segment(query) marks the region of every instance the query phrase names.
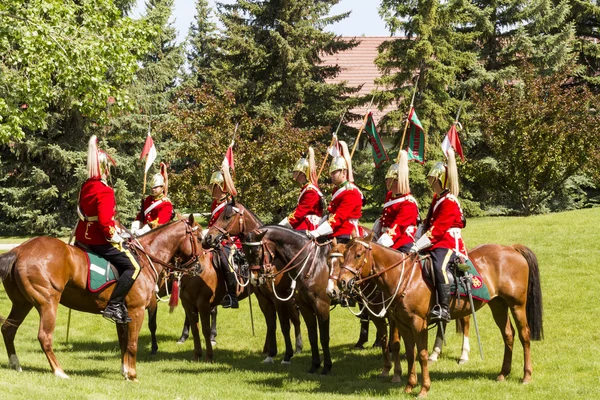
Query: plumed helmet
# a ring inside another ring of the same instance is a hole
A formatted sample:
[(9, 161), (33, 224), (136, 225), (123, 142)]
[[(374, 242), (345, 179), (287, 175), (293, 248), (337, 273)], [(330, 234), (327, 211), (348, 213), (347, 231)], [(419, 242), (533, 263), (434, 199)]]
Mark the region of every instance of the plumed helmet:
[(308, 159), (304, 158), (300, 158), (296, 163), (293, 169), (293, 172), (300, 172), (304, 173), (307, 178), (307, 180), (310, 175), (309, 167), (309, 163)]
[(162, 174), (158, 173), (154, 175), (152, 179), (152, 186), (150, 187), (154, 188), (160, 186), (165, 186), (165, 180)]
[(393, 163), (389, 168), (385, 176), (385, 179), (398, 179), (399, 164), (397, 163)]
[(344, 157), (340, 156), (333, 158), (330, 167), (329, 172), (331, 173), (338, 170), (348, 170), (348, 166), (346, 161)]
[(214, 172), (211, 176), (210, 181), (210, 186), (217, 185), (223, 191), (225, 191), (225, 183), (224, 178), (222, 172), (219, 170)]
[(446, 168), (445, 164), (441, 162), (437, 162), (431, 169), (428, 174), (428, 178), (431, 177), (435, 178), (439, 180), (442, 186), (442, 188), (446, 188), (447, 181), (447, 177)]
[(93, 134), (89, 141), (88, 145), (87, 164), (88, 178), (105, 179), (110, 175), (110, 164), (116, 167), (116, 164), (112, 158), (105, 152), (99, 149), (97, 144), (98, 140), (96, 136)]
[(333, 158), (331, 164), (329, 171), (331, 173), (338, 170), (348, 170), (348, 175), (347, 177), (349, 182), (354, 182), (353, 171), (350, 154), (348, 148), (347, 144), (343, 141), (339, 141), (339, 145), (341, 148), (341, 156)]

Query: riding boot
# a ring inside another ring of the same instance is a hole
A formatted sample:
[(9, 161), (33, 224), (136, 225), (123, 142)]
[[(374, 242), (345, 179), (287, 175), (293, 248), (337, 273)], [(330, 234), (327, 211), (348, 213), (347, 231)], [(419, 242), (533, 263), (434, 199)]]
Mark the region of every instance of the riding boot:
[(237, 280), (234, 272), (228, 267), (224, 268), (226, 287), (227, 285), (227, 295), (222, 299), (221, 306), (224, 308), (232, 308), (236, 309), (239, 308), (238, 302), (237, 291)]
[(125, 298), (131, 288), (136, 281), (129, 276), (123, 274), (117, 282), (106, 307), (102, 313), (104, 317), (118, 324), (124, 324), (130, 322), (131, 320), (128, 316), (127, 309), (125, 303)]
[(450, 284), (443, 284), (439, 283), (437, 286), (438, 302), (432, 309), (429, 314), (431, 324), (432, 323), (441, 321), (444, 322), (449, 322), (451, 318), (450, 317), (449, 307), (450, 297)]
[(368, 316), (364, 318), (363, 319), (361, 315), (361, 324), (359, 338), (357, 342), (354, 346), (355, 349), (364, 349), (364, 344), (368, 342), (369, 328), (369, 321)]

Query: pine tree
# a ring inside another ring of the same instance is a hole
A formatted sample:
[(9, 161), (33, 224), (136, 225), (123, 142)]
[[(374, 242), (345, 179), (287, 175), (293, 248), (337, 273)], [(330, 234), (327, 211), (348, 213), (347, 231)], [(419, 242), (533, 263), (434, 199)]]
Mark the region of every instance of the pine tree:
[(575, 49), (578, 53), (577, 61), (580, 68), (577, 75), (580, 80), (592, 86), (596, 92), (600, 91), (600, 4), (598, 1), (584, 0), (571, 0), (571, 19), (575, 22), (576, 40)]
[(211, 21), (211, 11), (207, 0), (197, 0), (195, 21), (191, 24), (188, 36), (189, 47), (186, 55), (189, 65), (190, 72), (187, 81), (191, 80), (193, 85), (199, 87), (204, 84), (215, 84), (218, 79), (218, 75), (213, 67), (214, 60), (218, 55), (218, 40), (216, 24)]

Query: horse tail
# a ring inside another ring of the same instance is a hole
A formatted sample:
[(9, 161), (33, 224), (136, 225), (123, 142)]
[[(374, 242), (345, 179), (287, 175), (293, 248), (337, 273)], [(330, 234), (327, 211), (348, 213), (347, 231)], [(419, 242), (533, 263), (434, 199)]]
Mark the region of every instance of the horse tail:
[(16, 253), (12, 251), (5, 253), (0, 255), (0, 281), (2, 281), (8, 277), (12, 270), (15, 263), (16, 263), (17, 257)]
[(539, 340), (543, 339), (543, 313), (542, 296), (538, 262), (537, 258), (533, 251), (524, 245), (518, 244), (511, 246), (525, 258), (529, 267), (528, 290), (527, 296), (526, 311), (527, 319), (530, 330), (531, 340)]

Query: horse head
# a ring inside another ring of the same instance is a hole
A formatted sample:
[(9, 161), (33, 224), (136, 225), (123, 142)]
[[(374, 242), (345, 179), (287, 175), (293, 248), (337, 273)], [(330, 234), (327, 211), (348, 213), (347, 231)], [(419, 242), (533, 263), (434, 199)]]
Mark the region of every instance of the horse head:
[(346, 246), (343, 256), (343, 260), (338, 277), (338, 286), (342, 295), (348, 295), (352, 290), (357, 281), (368, 276), (372, 262), (371, 251), (371, 235), (363, 239), (359, 238), (352, 239)]
[(335, 299), (339, 300), (340, 296), (340, 292), (338, 290), (338, 278), (339, 278), (344, 258), (344, 252), (346, 247), (346, 243), (338, 243), (336, 239), (337, 238), (333, 238), (331, 246), (331, 251), (329, 255), (329, 262), (330, 274), (326, 291), (328, 295), (331, 299)]
[(242, 236), (263, 225), (261, 221), (251, 212), (240, 203), (233, 201), (228, 203), (213, 225), (209, 229), (205, 236), (204, 241), (209, 247), (214, 247), (218, 245), (225, 236)]
[(257, 282), (261, 271), (266, 265), (271, 265), (274, 257), (273, 244), (265, 239), (264, 237), (267, 233), (266, 229), (262, 231), (256, 230), (247, 234), (243, 243), (242, 241), (242, 247), (248, 263), (252, 282)]

